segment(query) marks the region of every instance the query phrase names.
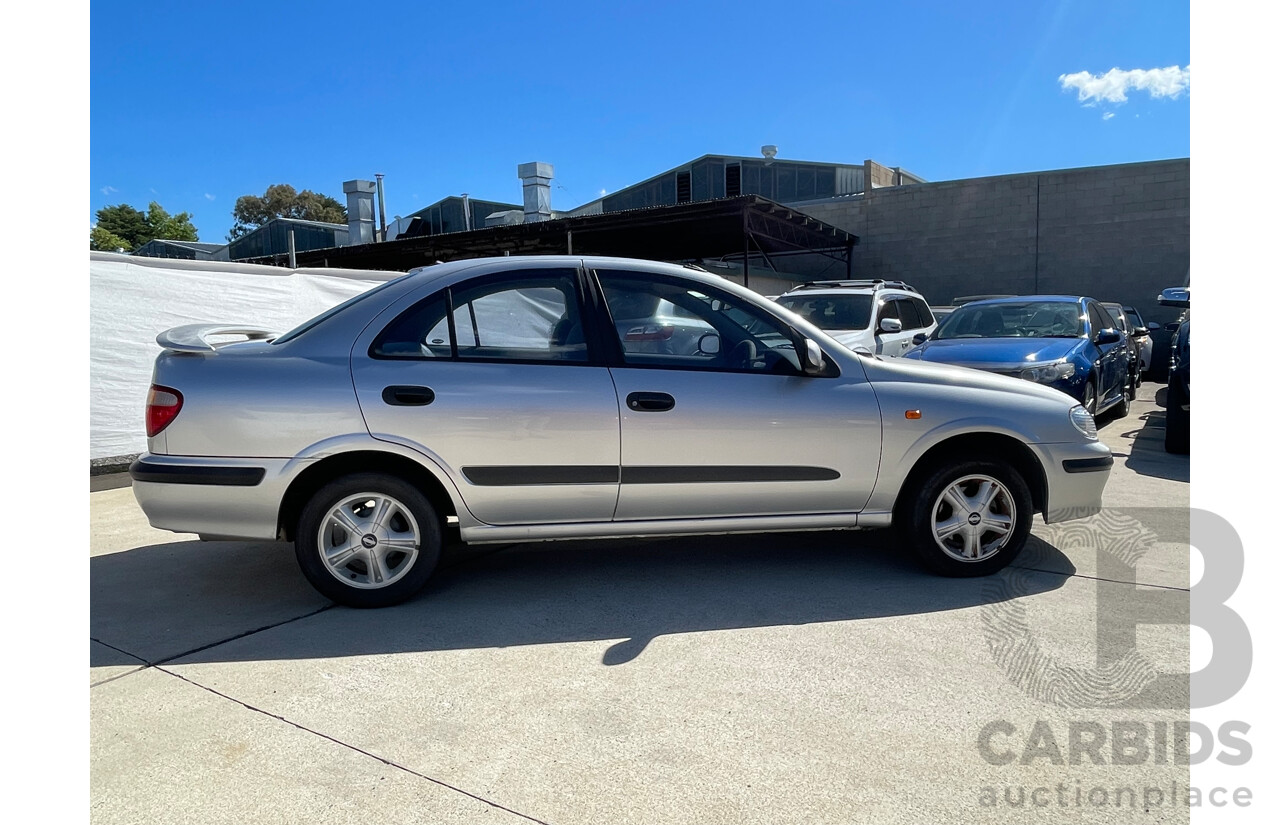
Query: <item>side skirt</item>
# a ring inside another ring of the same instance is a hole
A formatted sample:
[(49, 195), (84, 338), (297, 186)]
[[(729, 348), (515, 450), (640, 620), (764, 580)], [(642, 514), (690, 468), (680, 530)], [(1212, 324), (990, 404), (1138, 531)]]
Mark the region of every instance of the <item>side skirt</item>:
[(544, 541), (568, 539), (609, 538), (637, 538), (642, 537), (820, 530), (848, 530), (887, 527), (891, 521), (891, 513), (864, 512), (785, 516), (734, 517), (664, 520), (627, 521), (524, 525), (470, 525), (460, 528), (462, 542), (471, 544)]

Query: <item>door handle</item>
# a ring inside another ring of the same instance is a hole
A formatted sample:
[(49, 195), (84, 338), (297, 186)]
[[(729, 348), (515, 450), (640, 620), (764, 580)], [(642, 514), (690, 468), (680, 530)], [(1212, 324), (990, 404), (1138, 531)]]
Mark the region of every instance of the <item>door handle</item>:
[(652, 411), (657, 412), (671, 410), (675, 405), (675, 398), (667, 393), (649, 392), (633, 392), (628, 395), (626, 401), (629, 408), (636, 411)]
[(435, 393), (430, 387), (421, 386), (393, 385), (385, 388), (382, 393), (382, 398), (385, 403), (392, 406), (423, 406), (431, 404), (435, 399)]

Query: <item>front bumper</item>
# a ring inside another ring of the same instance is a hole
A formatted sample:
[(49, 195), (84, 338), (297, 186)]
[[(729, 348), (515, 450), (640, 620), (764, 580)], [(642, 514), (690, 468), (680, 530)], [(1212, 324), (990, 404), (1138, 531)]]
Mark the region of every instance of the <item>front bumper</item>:
[(225, 538), (272, 540), (277, 538), (280, 506), (289, 485), (307, 463), (288, 459), (167, 456), (144, 453), (130, 467), (134, 495), (153, 528)]
[(1047, 524), (1092, 516), (1102, 510), (1102, 495), (1114, 461), (1110, 449), (1103, 443), (1095, 441), (1082, 443), (1058, 443), (1029, 445), (1037, 455), (1045, 471), (1047, 486), (1047, 498), (1044, 519)]

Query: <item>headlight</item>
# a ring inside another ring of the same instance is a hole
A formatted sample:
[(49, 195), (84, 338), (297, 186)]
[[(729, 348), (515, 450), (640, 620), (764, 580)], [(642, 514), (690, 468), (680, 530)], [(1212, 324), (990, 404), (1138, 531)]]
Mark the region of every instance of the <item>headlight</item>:
[(1077, 405), (1070, 410), (1069, 415), (1072, 425), (1088, 439), (1093, 440), (1097, 440), (1097, 432), (1095, 420), (1091, 414), (1081, 405)]
[(1042, 383), (1052, 383), (1059, 380), (1071, 377), (1075, 372), (1075, 364), (1068, 362), (1057, 362), (1055, 363), (1023, 369), (1020, 374), (1021, 379)]

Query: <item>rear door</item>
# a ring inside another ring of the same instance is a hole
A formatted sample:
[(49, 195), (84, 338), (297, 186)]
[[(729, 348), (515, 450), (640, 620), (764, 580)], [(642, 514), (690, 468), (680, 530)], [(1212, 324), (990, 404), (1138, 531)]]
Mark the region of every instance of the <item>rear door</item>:
[[(887, 297), (882, 302), (875, 325), (876, 347), (876, 354), (886, 357), (896, 357), (902, 355), (912, 346), (911, 339), (922, 325), (919, 315), (909, 301), (895, 297)], [(902, 330), (895, 333), (881, 331), (880, 322), (886, 319), (897, 319), (902, 325)]]
[(485, 275), (427, 295), (409, 296), (378, 319), (357, 341), (351, 360), (357, 396), (370, 433), (376, 438), (406, 445), (436, 459), (453, 477), (471, 514), (485, 523), (496, 525), (611, 520), (617, 500), (620, 444), (618, 403), (608, 368), (588, 349), (589, 319), (583, 313), (580, 271), (562, 266), (531, 266)]

